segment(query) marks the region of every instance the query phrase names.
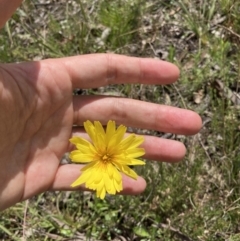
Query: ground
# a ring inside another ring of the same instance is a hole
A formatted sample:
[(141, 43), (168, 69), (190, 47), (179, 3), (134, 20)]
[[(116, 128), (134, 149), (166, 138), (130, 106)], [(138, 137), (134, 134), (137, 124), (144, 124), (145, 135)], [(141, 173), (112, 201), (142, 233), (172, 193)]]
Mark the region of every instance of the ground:
[(0, 217), (0, 240), (124, 240), (145, 241), (149, 240), (182, 241), (240, 241), (240, 83), (239, 79), (240, 49), (240, 2), (233, 0), (182, 0), (178, 1), (152, 0), (104, 0), (52, 0), (29, 0), (24, 3), (0, 33), (0, 57), (2, 62), (16, 62), (91, 53), (110, 52), (135, 56), (158, 58), (177, 64), (181, 70), (181, 77), (177, 83), (168, 86), (123, 85), (87, 90), (76, 90), (76, 94), (110, 94), (191, 109), (199, 113), (204, 121), (201, 133), (191, 137), (141, 130), (133, 131), (179, 140), (185, 144), (188, 151), (184, 160), (178, 164), (159, 163), (147, 161), (146, 168), (138, 168), (137, 171), (147, 179), (148, 187), (144, 194), (135, 197), (109, 196), (103, 201), (96, 199), (94, 194), (86, 192), (79, 193), (65, 192), (49, 192), (17, 205), (3, 212)]

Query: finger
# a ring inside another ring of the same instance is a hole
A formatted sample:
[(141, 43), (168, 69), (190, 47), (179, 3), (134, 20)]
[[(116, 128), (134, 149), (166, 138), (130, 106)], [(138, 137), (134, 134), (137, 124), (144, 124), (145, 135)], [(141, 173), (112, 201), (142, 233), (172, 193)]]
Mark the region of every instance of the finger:
[(82, 125), (83, 122), (87, 120), (93, 121), (97, 120), (104, 124), (108, 123), (108, 120), (113, 120), (120, 124), (133, 127), (156, 130), (164, 132), (168, 132), (177, 134), (192, 135), (196, 133), (200, 130), (202, 123), (200, 116), (193, 111), (167, 106), (161, 105), (135, 100), (122, 98), (97, 96), (76, 96), (73, 101), (74, 115), (74, 124), (78, 125)]
[(177, 80), (179, 76), (179, 69), (174, 65), (167, 62), (154, 59), (140, 58), (111, 54), (93, 54), (89, 55), (86, 55), (64, 58), (54, 60), (47, 60), (40, 62), (47, 67), (59, 72), (63, 72), (63, 77), (67, 72), (72, 82), (74, 88), (92, 88), (109, 85), (110, 84), (131, 83), (154, 84), (169, 84)]
[(0, 27), (1, 29), (6, 22), (11, 16), (18, 6), (21, 4), (22, 0), (17, 0), (11, 1), (5, 0), (1, 0), (0, 3)]
[[(49, 190), (59, 191), (63, 191), (84, 190), (88, 190), (83, 186), (85, 185), (78, 186), (80, 187), (73, 188), (70, 186), (80, 175), (80, 170), (82, 166), (83, 165), (69, 164), (68, 165), (64, 165), (60, 166), (59, 167), (52, 185)], [(134, 195), (139, 194), (144, 191), (146, 187), (146, 183), (144, 179), (142, 177), (138, 177), (138, 179), (136, 180), (130, 178), (124, 175), (123, 176), (123, 190), (120, 194), (129, 194)]]
[[(174, 140), (164, 139), (158, 137), (150, 136), (144, 136), (144, 141), (142, 145), (141, 145), (145, 150), (146, 154), (144, 156), (145, 159), (152, 160), (166, 162), (177, 162), (181, 161), (184, 157), (186, 153), (186, 149), (184, 145), (180, 142)], [(73, 136), (77, 136), (82, 137), (86, 139), (89, 139), (88, 135), (84, 132), (83, 128), (79, 128), (75, 127), (73, 130)], [(70, 142), (68, 150), (69, 152), (76, 148)]]

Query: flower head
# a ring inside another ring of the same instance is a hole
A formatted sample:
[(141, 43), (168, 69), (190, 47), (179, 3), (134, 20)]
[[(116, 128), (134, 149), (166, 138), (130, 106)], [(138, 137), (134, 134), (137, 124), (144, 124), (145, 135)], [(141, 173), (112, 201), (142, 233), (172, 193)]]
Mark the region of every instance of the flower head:
[(115, 122), (110, 120), (107, 124), (106, 131), (98, 120), (93, 123), (89, 121), (84, 122), (84, 127), (92, 142), (90, 142), (80, 137), (74, 137), (69, 140), (76, 146), (77, 150), (75, 150), (70, 153), (70, 157), (73, 162), (82, 163), (87, 163), (87, 165), (81, 169), (82, 174), (80, 176), (76, 181), (71, 184), (72, 188), (84, 183), (87, 188), (94, 190), (96, 190), (97, 197), (104, 199), (106, 193), (115, 194), (123, 189), (122, 184), (122, 177), (120, 173), (121, 172), (132, 178), (137, 179), (137, 174), (127, 165), (143, 165), (146, 163), (135, 158), (142, 157), (145, 153), (144, 148), (139, 148), (138, 146), (143, 143), (144, 139), (145, 138), (131, 134), (125, 138), (124, 137), (127, 129), (125, 126), (121, 125), (116, 128)]

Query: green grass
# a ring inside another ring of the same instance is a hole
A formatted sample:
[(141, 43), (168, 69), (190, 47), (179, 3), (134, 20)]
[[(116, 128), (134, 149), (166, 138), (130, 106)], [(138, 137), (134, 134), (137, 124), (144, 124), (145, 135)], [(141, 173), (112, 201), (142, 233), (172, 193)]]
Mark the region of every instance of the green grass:
[[(202, 117), (204, 125), (200, 133), (193, 137), (173, 136), (174, 139), (182, 141), (189, 150), (183, 162), (175, 164), (147, 162), (146, 168), (137, 170), (147, 179), (148, 186), (144, 194), (136, 197), (109, 196), (103, 201), (95, 199), (94, 195), (87, 193), (45, 193), (26, 202), (20, 203), (2, 213), (0, 217), (0, 240), (93, 240), (120, 240), (121, 236), (128, 240), (142, 241), (153, 240), (178, 241), (184, 240), (205, 241), (217, 241), (221, 240), (236, 241), (240, 240), (239, 230), (240, 210), (240, 102), (232, 99), (233, 94), (239, 92), (240, 34), (240, 17), (239, 13), (240, 3), (234, 0), (204, 1), (191, 0), (171, 1), (163, 1), (153, 0), (149, 1), (131, 0), (103, 1), (77, 1), (72, 2), (52, 3), (44, 7), (35, 5), (36, 1), (26, 1), (0, 33), (0, 53), (2, 62), (13, 62), (90, 53), (109, 52), (146, 57), (160, 57), (159, 53), (167, 53), (164, 58), (177, 64), (181, 70), (180, 81), (171, 86), (150, 86), (126, 85), (105, 87), (104, 92), (119, 93), (126, 96), (153, 102), (188, 108), (197, 111)], [(40, 11), (44, 12), (44, 20), (38, 21)], [(90, 93), (100, 93), (102, 89), (93, 89)], [(58, 4), (58, 11), (53, 11), (51, 7)]]

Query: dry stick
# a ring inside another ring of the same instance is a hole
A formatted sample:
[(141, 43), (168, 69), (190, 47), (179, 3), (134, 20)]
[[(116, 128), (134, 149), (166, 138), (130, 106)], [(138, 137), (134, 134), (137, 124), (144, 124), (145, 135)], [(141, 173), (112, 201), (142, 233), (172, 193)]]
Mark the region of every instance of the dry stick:
[(188, 108), (183, 98), (183, 97), (178, 89), (175, 84), (172, 84), (174, 88), (179, 96), (183, 105), (185, 109), (189, 109)]
[(27, 240), (26, 233), (27, 223), (26, 218), (27, 220), (27, 214), (29, 202), (29, 200), (26, 200), (25, 203), (24, 215), (23, 226), (23, 235), (22, 240), (25, 241)]
[(229, 28), (226, 27), (222, 25), (217, 25), (231, 33), (232, 34), (240, 39), (240, 35), (235, 32)]
[(13, 44), (13, 40), (11, 31), (9, 26), (9, 22), (7, 22), (5, 26), (6, 31), (8, 35), (10, 41), (10, 45), (12, 48)]
[(202, 147), (205, 153), (209, 160), (210, 162), (211, 160), (211, 158), (209, 154), (208, 153), (207, 149), (204, 145), (202, 141), (200, 136), (198, 134), (198, 140)]
[(161, 226), (159, 227), (166, 229), (168, 229), (176, 235), (182, 240), (187, 241), (195, 241), (189, 237), (178, 230), (169, 225), (167, 225), (162, 223), (158, 225)]
[[(201, 139), (200, 134), (197, 134), (197, 136), (198, 140), (202, 147), (205, 153), (209, 160), (209, 161), (213, 161), (212, 160), (208, 152), (206, 147), (204, 145)], [(202, 128), (208, 123), (212, 120), (210, 119), (208, 119), (204, 121), (202, 125)]]

